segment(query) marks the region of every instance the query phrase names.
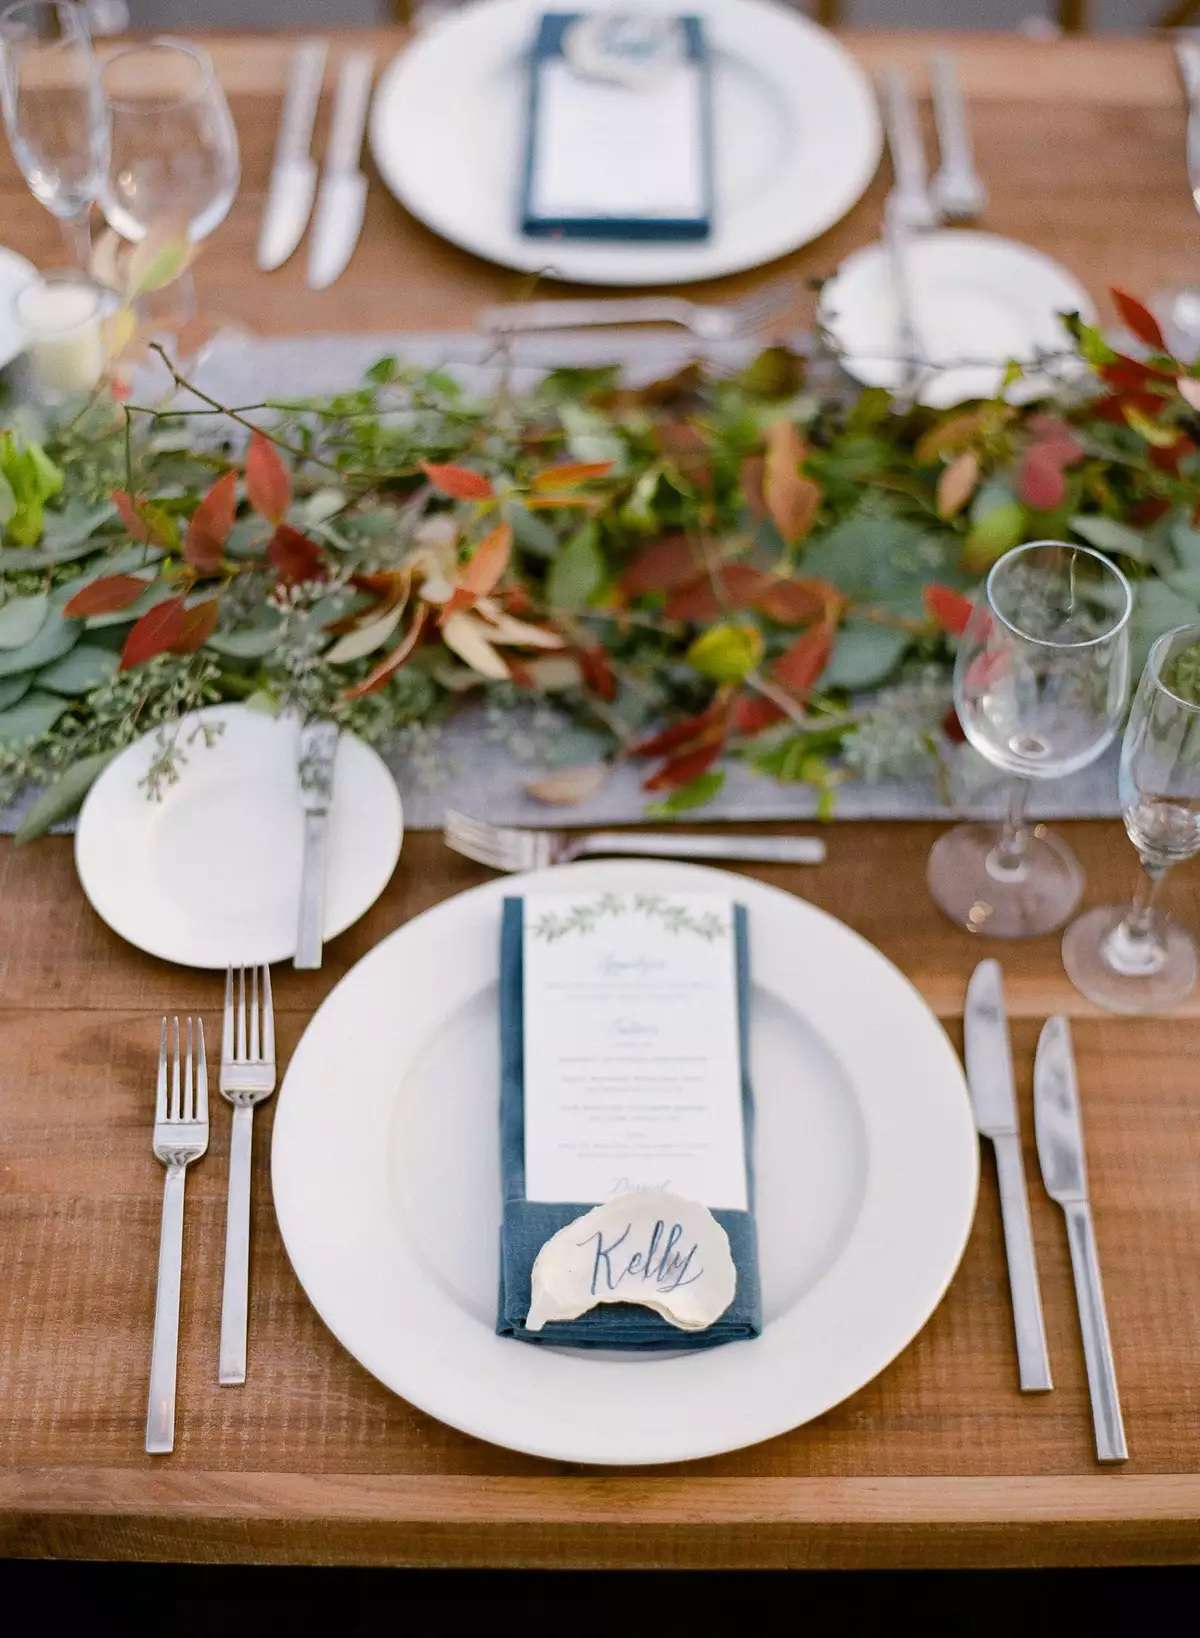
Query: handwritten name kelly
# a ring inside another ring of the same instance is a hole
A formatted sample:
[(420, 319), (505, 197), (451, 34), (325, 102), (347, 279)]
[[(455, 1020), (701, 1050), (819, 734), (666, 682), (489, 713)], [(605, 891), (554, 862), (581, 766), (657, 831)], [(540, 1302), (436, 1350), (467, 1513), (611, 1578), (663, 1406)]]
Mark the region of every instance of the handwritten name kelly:
[(683, 1226), (675, 1221), (668, 1230), (664, 1219), (657, 1219), (654, 1224), (644, 1249), (622, 1248), (632, 1233), (632, 1223), (628, 1224), (620, 1235), (606, 1244), (602, 1228), (577, 1245), (594, 1245), (593, 1264), (590, 1289), (593, 1296), (602, 1290), (615, 1291), (627, 1280), (639, 1279), (654, 1286), (659, 1293), (670, 1293), (701, 1278), (704, 1266), (692, 1267), (699, 1246), (694, 1241), (684, 1256), (679, 1248), (684, 1236)]

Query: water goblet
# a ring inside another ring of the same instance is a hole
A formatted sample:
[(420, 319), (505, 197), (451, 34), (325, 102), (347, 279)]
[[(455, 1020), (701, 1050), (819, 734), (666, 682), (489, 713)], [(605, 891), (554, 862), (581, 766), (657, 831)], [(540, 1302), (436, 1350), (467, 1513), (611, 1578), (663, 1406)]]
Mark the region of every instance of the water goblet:
[(1040, 824), (1030, 828), (1023, 818), (1031, 783), (1066, 776), (1092, 763), (1114, 739), (1126, 710), (1129, 678), (1128, 622), (1133, 597), (1125, 577), (1107, 558), (1090, 548), (1054, 541), (1037, 541), (1012, 549), (994, 564), (958, 646), (954, 677), (955, 704), (967, 740), (989, 762), (1013, 776), (1007, 815), (1002, 825), (964, 824), (947, 831), (932, 848), (926, 874), (932, 897), (951, 919), (973, 933), (1012, 938), (1038, 935), (1062, 925), (1075, 910), (1082, 892), (1083, 874), (1067, 843)]
[(1156, 906), (1159, 888), (1171, 866), (1200, 852), (1200, 626), (1186, 626), (1165, 633), (1151, 646), (1122, 743), (1119, 789), (1125, 827), (1143, 866), (1131, 904), (1091, 909), (1071, 924), (1063, 938), (1063, 959), (1068, 975), (1083, 995), (1112, 1012), (1149, 1013), (1169, 1010), (1194, 989), (1198, 971), (1197, 947), (1190, 933)]

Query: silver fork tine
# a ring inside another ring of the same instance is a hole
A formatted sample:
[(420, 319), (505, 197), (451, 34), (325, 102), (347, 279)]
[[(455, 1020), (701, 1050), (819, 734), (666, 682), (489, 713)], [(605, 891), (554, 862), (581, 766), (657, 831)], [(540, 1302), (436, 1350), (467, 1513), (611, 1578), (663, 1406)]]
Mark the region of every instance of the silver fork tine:
[(180, 1027), (177, 1015), (173, 1019), (173, 1053), (170, 1106), (168, 1118), (172, 1121), (179, 1121), (181, 1117), (180, 1054)]
[(492, 841), (505, 833), (500, 828), (479, 821), (465, 814), (453, 811), (446, 814), (447, 827), (467, 838), (472, 838), (480, 842)]
[(259, 995), (258, 970), (256, 965), (251, 970), (251, 1000), (249, 1030), (249, 1055), (252, 1060), (258, 1060), (260, 1056), (259, 1046), (260, 1042)]
[(269, 965), (264, 963), (262, 969), (263, 1017), (263, 1056), (270, 1060), (274, 1060), (275, 1054), (273, 1003)]
[(196, 1090), (196, 1109), (195, 1118), (202, 1123), (208, 1123), (208, 1104), (207, 1071), (203, 1018), (196, 1018), (198, 1056), (197, 1061)]
[(233, 967), (227, 966), (226, 975), (222, 1033), (221, 1055), (223, 1059), (232, 1059), (234, 1055), (234, 1011), (233, 988)]
[(245, 1060), (247, 1056), (245, 971), (244, 966), (238, 969), (238, 984), (236, 1034), (237, 1045), (235, 1056), (238, 1060)]
[(155, 1116), (156, 1122), (164, 1122), (168, 1117), (167, 1098), (167, 1019), (164, 1014), (161, 1022), (160, 1041), (156, 1082), (156, 1093)]
[(195, 1120), (193, 1061), (193, 1021), (190, 1015), (186, 1018), (186, 1055), (184, 1073), (184, 1084), (182, 1110), (182, 1120), (187, 1121)]

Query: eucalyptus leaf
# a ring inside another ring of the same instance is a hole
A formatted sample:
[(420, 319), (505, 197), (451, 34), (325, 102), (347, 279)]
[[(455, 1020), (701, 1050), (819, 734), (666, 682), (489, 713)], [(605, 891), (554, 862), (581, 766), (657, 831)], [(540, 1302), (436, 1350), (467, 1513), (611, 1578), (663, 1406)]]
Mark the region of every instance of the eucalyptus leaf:
[(1196, 623), (1200, 618), (1200, 611), (1195, 603), (1164, 582), (1146, 579), (1139, 582), (1134, 589), (1134, 606), (1130, 624), (1132, 672), (1135, 677), (1140, 674), (1153, 641), (1164, 632), (1176, 626)]
[(53, 612), (32, 641), (16, 649), (0, 651), (0, 677), (7, 677), (20, 672), (37, 670), (61, 657), (73, 648), (83, 629), (80, 621), (67, 619)]
[(303, 522), (311, 526), (323, 523), (344, 509), (348, 498), (343, 490), (331, 487), (324, 487), (309, 495), (296, 510)]
[(1147, 555), (1147, 543), (1144, 533), (1102, 515), (1083, 515), (1077, 514), (1070, 519), (1070, 529), (1086, 542), (1099, 550), (1127, 556), (1136, 561), (1144, 561)]
[(576, 402), (566, 401), (560, 405), (559, 415), (567, 437), (567, 449), (575, 460), (589, 463), (611, 462), (616, 473), (625, 467), (625, 445), (606, 415)]
[(46, 513), (39, 545), (4, 549), (0, 553), (0, 566), (4, 571), (44, 567), (77, 560), (98, 549), (101, 543), (93, 539), (98, 530), (115, 516), (115, 510), (109, 501), (90, 506), (72, 500), (61, 511)]
[(45, 592), (30, 595), (13, 597), (0, 606), (0, 650), (8, 650), (25, 646), (33, 640), (45, 622), (50, 609), (50, 598)]
[(24, 673), (0, 679), (0, 711), (6, 710), (24, 696), (30, 687), (33, 680), (32, 673)]
[(15, 705), (0, 713), (0, 746), (18, 746), (41, 737), (50, 730), (58, 719), (69, 707), (69, 701), (54, 694), (31, 690)]
[(516, 544), (522, 550), (547, 559), (553, 558), (559, 548), (558, 538), (554, 530), (544, 519), (518, 502), (510, 501), (505, 503), (502, 512), (503, 517), (511, 526)]
[(117, 747), (82, 759), (75, 763), (39, 796), (27, 813), (15, 833), (14, 840), (19, 845), (41, 836), (54, 824), (76, 812), (91, 786), (102, 771), (118, 753)]
[(270, 525), (256, 515), (250, 515), (235, 521), (226, 540), (224, 550), (226, 556), (232, 559), (245, 560), (262, 556), (271, 533)]
[(206, 643), (205, 647), (228, 657), (247, 660), (263, 658), (273, 650), (278, 643), (281, 621), (279, 616), (268, 613), (255, 623), (233, 631), (217, 631)]
[(602, 585), (606, 571), (605, 560), (600, 549), (598, 526), (590, 519), (564, 542), (551, 561), (546, 581), (546, 598), (551, 607), (567, 609), (584, 607)]
[(1170, 531), (1170, 539), (1180, 566), (1187, 570), (1200, 570), (1200, 529), (1194, 528), (1186, 518), (1175, 520)]
[(118, 655), (110, 649), (80, 642), (61, 659), (39, 671), (35, 679), (37, 686), (68, 696), (81, 696), (115, 675), (119, 662)]
[(874, 604), (904, 618), (923, 618), (923, 587), (931, 580), (957, 587), (967, 583), (959, 559), (960, 539), (941, 529), (932, 529), (884, 510), (862, 509), (804, 548), (800, 558), (802, 573), (830, 580), (854, 602)]
[(895, 668), (908, 645), (911, 636), (903, 629), (869, 622), (848, 620), (839, 631), (832, 656), (816, 686), (820, 689), (856, 690), (874, 687), (883, 682)]

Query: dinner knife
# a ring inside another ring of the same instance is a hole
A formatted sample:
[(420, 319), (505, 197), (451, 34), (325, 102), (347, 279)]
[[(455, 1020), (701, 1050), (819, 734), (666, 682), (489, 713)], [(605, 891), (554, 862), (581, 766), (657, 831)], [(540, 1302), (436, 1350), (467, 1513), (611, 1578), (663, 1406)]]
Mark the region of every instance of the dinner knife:
[(296, 249), (310, 217), (316, 189), (316, 167), (309, 152), (324, 73), (327, 49), (325, 41), (315, 39), (303, 42), (294, 52), (282, 111), (268, 196), (260, 231), (257, 258), (260, 269), (268, 272), (282, 265)]
[(1018, 1358), (1020, 1387), (1024, 1391), (1046, 1391), (1053, 1387), (1040, 1294), (1023, 1163), (1008, 1027), (1000, 964), (988, 958), (977, 965), (968, 986), (964, 1022), (967, 1076), (976, 1126), (992, 1142), (995, 1154)]
[(304, 725), (300, 733), (298, 770), (301, 802), (304, 812), (304, 832), (297, 941), (293, 964), (296, 969), (319, 969), (322, 960), (328, 817), (332, 798), (334, 767), (338, 730), (336, 723), (314, 720)]
[(1093, 1222), (1090, 1208), (1081, 1117), (1070, 1027), (1067, 1018), (1057, 1015), (1046, 1022), (1040, 1036), (1035, 1060), (1034, 1093), (1036, 1139), (1043, 1180), (1048, 1194), (1064, 1209), (1092, 1407), (1098, 1460), (1117, 1463), (1128, 1458)]
[(1176, 41), (1176, 55), (1188, 102), (1187, 144), (1186, 149), (1189, 184), (1200, 209), (1200, 40), (1184, 36)]
[(348, 264), (360, 234), (366, 201), (367, 181), (359, 166), (374, 70), (374, 55), (365, 51), (353, 51), (344, 58), (340, 70), (330, 132), (309, 253), (308, 282), (313, 289), (326, 288), (338, 278)]

